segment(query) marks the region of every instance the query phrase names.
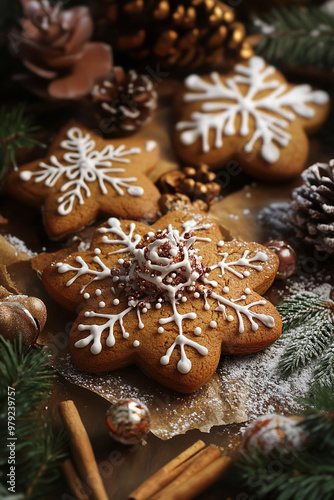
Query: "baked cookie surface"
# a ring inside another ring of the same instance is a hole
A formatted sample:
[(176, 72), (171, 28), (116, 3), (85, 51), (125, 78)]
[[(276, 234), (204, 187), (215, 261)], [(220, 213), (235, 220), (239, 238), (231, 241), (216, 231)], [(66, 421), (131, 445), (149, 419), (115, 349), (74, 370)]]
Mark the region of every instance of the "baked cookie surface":
[(46, 158), (37, 160), (21, 167), (18, 171), (11, 171), (5, 180), (5, 189), (18, 200), (33, 206), (41, 206), (46, 230), (51, 239), (57, 239), (74, 232), (93, 222), (99, 214), (155, 221), (157, 216), (159, 192), (147, 175), (154, 167), (159, 157), (159, 147), (155, 141), (147, 141), (133, 137), (121, 139), (105, 140), (78, 123), (70, 123), (61, 130), (52, 145)]
[(174, 144), (179, 157), (187, 164), (207, 163), (214, 169), (222, 168), (232, 158), (238, 161), (246, 173), (264, 180), (285, 180), (298, 175), (304, 167), (307, 158), (309, 146), (306, 134), (315, 132), (326, 119), (331, 104), (327, 92), (312, 89), (309, 85), (290, 85), (277, 69), (267, 64), (262, 58), (255, 56), (245, 63), (236, 65), (231, 73), (225, 75), (214, 72), (206, 76), (191, 75), (186, 78), (182, 90), (176, 98), (175, 107), (177, 118), (174, 135)]
[(281, 334), (281, 319), (274, 306), (261, 296), (273, 282), (278, 266), (278, 258), (271, 250), (258, 244), (233, 240), (224, 242), (218, 225), (208, 214), (192, 210), (169, 212), (152, 226), (133, 221), (111, 218), (96, 230), (89, 250), (72, 254), (61, 261), (50, 264), (42, 273), (42, 281), (49, 294), (65, 307), (75, 310), (81, 305), (81, 309), (70, 332), (70, 351), (75, 364), (82, 370), (96, 373), (111, 371), (134, 363), (150, 376), (162, 384), (177, 391), (186, 393), (193, 392), (204, 384), (216, 370), (221, 354), (241, 354), (259, 351), (273, 343)]

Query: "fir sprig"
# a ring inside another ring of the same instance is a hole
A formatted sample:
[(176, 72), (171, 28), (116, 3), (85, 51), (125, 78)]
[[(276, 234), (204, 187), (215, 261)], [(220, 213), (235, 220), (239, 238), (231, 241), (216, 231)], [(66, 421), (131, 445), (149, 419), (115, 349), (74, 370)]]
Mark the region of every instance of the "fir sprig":
[(5, 482), (6, 466), (8, 458), (8, 449), (6, 445), (8, 434), (7, 424), (8, 408), (7, 396), (9, 387), (15, 388), (15, 408), (16, 482), (16, 494), (23, 494), (25, 500), (41, 500), (47, 498), (59, 475), (61, 466), (66, 456), (67, 437), (63, 431), (55, 435), (52, 426), (52, 416), (45, 413), (44, 408), (52, 388), (52, 380), (56, 375), (49, 363), (49, 356), (45, 349), (40, 350), (34, 349), (26, 350), (22, 343), (21, 339), (12, 343), (0, 336), (0, 466), (3, 471), (3, 482)]
[(308, 7), (298, 6), (290, 6), (271, 9), (263, 18), (254, 18), (253, 23), (252, 30), (261, 33), (261, 38), (255, 50), (260, 55), (270, 62), (277, 65), (282, 64), (306, 66), (310, 65), (332, 69), (334, 65), (334, 17), (324, 11), (321, 6), (312, 6)]
[(249, 451), (244, 451), (242, 457), (236, 462), (238, 487), (244, 487), (251, 496), (255, 499), (296, 500), (331, 500), (334, 496), (334, 402), (333, 387), (317, 387), (313, 391), (312, 396), (301, 401), (305, 407), (303, 420), (298, 424), (305, 432), (307, 438), (302, 447), (294, 449), (285, 449), (279, 448), (266, 455), (261, 449), (255, 448)]
[(42, 147), (46, 146), (34, 138), (33, 134), (40, 128), (36, 125), (34, 125), (32, 116), (25, 113), (25, 106), (20, 104), (8, 111), (4, 105), (0, 109), (0, 179), (3, 174), (5, 168), (8, 163), (12, 165), (16, 170), (17, 166), (15, 155), (15, 151), (19, 148), (30, 148), (37, 145)]
[(334, 385), (334, 302), (315, 294), (303, 293), (292, 296), (277, 306), (283, 320), (283, 333), (280, 344), (288, 344), (281, 357), (279, 364), (279, 368), (284, 374), (288, 375), (297, 370), (307, 365), (314, 359), (318, 359), (314, 374), (315, 382), (324, 385)]

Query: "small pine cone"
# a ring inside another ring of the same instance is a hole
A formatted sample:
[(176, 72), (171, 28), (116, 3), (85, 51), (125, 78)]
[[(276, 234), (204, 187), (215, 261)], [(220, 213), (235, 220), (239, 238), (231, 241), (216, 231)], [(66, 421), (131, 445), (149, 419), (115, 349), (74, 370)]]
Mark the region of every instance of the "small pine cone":
[(181, 170), (177, 170), (166, 173), (159, 180), (159, 188), (165, 193), (182, 193), (190, 197), (191, 200), (203, 200), (206, 204), (211, 205), (221, 192), (221, 188), (219, 184), (215, 182), (216, 174), (210, 171), (208, 165), (203, 164), (192, 167), (192, 166), (185, 167)]
[(98, 0), (93, 5), (93, 10), (95, 17), (96, 37), (110, 43), (114, 50), (122, 52), (133, 58), (149, 61), (164, 68), (180, 67), (194, 68), (206, 63), (211, 64), (218, 61), (234, 61), (239, 58), (249, 58), (254, 54), (250, 45), (245, 41), (246, 31), (244, 25), (240, 22), (235, 21), (235, 14), (231, 7), (219, 0)]
[(96, 115), (99, 122), (102, 122), (103, 131), (108, 134), (127, 133), (135, 132), (151, 119), (152, 113), (157, 105), (157, 95), (154, 89), (153, 84), (149, 77), (145, 75), (138, 75), (133, 69), (126, 73), (120, 68), (116, 68), (112, 79), (105, 79), (95, 85), (92, 91), (92, 96)]
[(302, 173), (303, 184), (292, 192), (292, 196), (294, 200), (291, 204), (290, 209), (288, 214), (290, 226), (295, 230), (297, 237), (314, 246), (319, 251), (334, 254), (334, 160), (330, 160), (329, 164), (321, 163), (314, 164)]
[(174, 194), (163, 194), (159, 201), (159, 208), (163, 215), (171, 211), (175, 211), (182, 210), (189, 208), (194, 208), (206, 212), (209, 210), (209, 205), (204, 201), (199, 199), (192, 202), (189, 197), (181, 193)]

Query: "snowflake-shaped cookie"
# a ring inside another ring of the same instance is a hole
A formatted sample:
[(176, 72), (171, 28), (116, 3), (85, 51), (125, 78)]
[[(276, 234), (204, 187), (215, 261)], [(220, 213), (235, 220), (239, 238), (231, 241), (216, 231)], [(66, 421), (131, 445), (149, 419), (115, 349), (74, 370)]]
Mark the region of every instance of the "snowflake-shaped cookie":
[(45, 159), (32, 162), (9, 174), (6, 180), (6, 189), (19, 200), (37, 206), (42, 206), (44, 222), (50, 238), (56, 239), (73, 232), (92, 222), (100, 214), (151, 220), (155, 220), (158, 208), (159, 191), (146, 175), (155, 165), (158, 159), (159, 149), (156, 142), (133, 138), (125, 139), (104, 140), (81, 125), (73, 123), (62, 128)]
[(232, 158), (238, 160), (246, 172), (264, 179), (285, 179), (298, 175), (305, 163), (308, 152), (308, 140), (305, 132), (313, 132), (325, 121), (329, 108), (329, 97), (327, 93), (313, 90), (309, 85), (292, 85), (287, 83), (281, 73), (275, 68), (267, 64), (262, 58), (255, 56), (243, 64), (237, 64), (231, 74), (223, 75), (214, 72), (207, 76), (190, 75), (185, 79), (183, 92), (177, 97), (176, 106), (179, 117), (175, 133), (175, 144), (179, 155), (187, 163), (205, 162), (215, 168), (224, 166), (227, 160)]
[(249, 353), (264, 349), (279, 337), (281, 330), (281, 319), (274, 306), (260, 296), (271, 285), (278, 267), (277, 255), (259, 244), (236, 241), (224, 242), (219, 227), (211, 216), (191, 210), (168, 213), (152, 226), (132, 221), (111, 218), (97, 230), (88, 251), (74, 253), (59, 262), (54, 262), (43, 271), (42, 280), (49, 294), (65, 307), (75, 309), (83, 305), (70, 333), (70, 351), (76, 365), (85, 371), (96, 372), (110, 371), (135, 363), (146, 373), (164, 385), (181, 392), (192, 392), (204, 384), (213, 374), (218, 364), (221, 353), (228, 354)]

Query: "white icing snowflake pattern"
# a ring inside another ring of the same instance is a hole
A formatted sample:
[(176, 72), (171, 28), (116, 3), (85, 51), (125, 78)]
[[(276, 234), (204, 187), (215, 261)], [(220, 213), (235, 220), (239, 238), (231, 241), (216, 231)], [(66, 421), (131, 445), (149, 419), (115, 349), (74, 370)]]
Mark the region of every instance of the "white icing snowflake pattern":
[[(262, 140), (261, 155), (269, 164), (277, 161), (281, 153), (277, 146), (286, 147), (291, 139), (291, 135), (285, 130), (294, 119), (296, 115), (306, 118), (314, 117), (314, 109), (306, 104), (325, 104), (329, 99), (328, 93), (321, 91), (313, 91), (309, 85), (303, 85), (295, 86), (289, 90), (287, 85), (275, 79), (269, 79), (276, 71), (274, 67), (268, 66), (262, 58), (255, 56), (249, 60), (247, 66), (239, 64), (235, 66), (235, 76), (227, 79), (224, 84), (217, 72), (210, 73), (211, 83), (196, 75), (191, 75), (184, 80), (187, 88), (196, 92), (186, 93), (184, 97), (185, 102), (205, 101), (201, 106), (201, 111), (193, 112), (189, 121), (182, 121), (176, 124), (176, 129), (182, 131), (180, 137), (182, 143), (186, 145), (192, 144), (201, 137), (203, 151), (207, 153), (210, 149), (209, 140), (209, 133), (212, 129), (215, 133), (214, 147), (219, 148), (223, 146), (223, 136), (231, 136), (236, 134), (236, 119), (239, 114), (241, 121), (239, 133), (242, 137), (248, 136), (250, 132), (250, 121), (254, 119), (255, 127), (253, 135), (244, 147), (245, 153), (250, 153), (258, 140)], [(247, 91), (244, 96), (239, 85), (248, 85)], [(267, 92), (264, 97), (257, 97), (263, 91)]]
[(61, 141), (61, 147), (69, 152), (64, 154), (63, 158), (69, 165), (63, 165), (54, 154), (50, 158), (50, 165), (44, 162), (39, 163), (40, 170), (34, 172), (24, 169), (20, 174), (20, 178), (24, 181), (28, 181), (35, 176), (35, 183), (43, 183), (48, 187), (53, 187), (61, 177), (68, 180), (60, 187), (61, 196), (57, 198), (58, 206), (57, 210), (60, 215), (68, 215), (72, 210), (76, 199), (81, 206), (85, 204), (85, 198), (91, 197), (91, 192), (89, 188), (90, 183), (97, 181), (101, 192), (106, 195), (108, 191), (106, 185), (111, 185), (118, 195), (123, 196), (125, 188), (130, 196), (142, 196), (144, 192), (143, 187), (130, 185), (137, 181), (137, 177), (118, 177), (111, 174), (122, 173), (126, 171), (124, 167), (112, 168), (113, 162), (123, 164), (131, 163), (128, 156), (139, 154), (141, 150), (135, 147), (126, 150), (124, 144), (115, 149), (112, 144), (108, 145), (101, 151), (95, 151), (95, 142), (88, 133), (84, 134), (79, 128), (74, 127), (67, 131), (68, 139)]
[[(184, 292), (192, 289), (194, 299), (202, 298), (204, 302), (204, 309), (208, 311), (211, 307), (206, 298), (214, 299), (213, 310), (222, 312), (224, 321), (232, 322), (236, 317), (226, 313), (226, 305), (234, 311), (239, 324), (239, 332), (243, 333), (245, 329), (243, 317), (247, 318), (254, 332), (259, 328), (255, 318), (269, 328), (275, 327), (275, 322), (271, 316), (252, 311), (252, 307), (265, 305), (266, 301), (262, 299), (246, 304), (235, 303), (244, 301), (251, 290), (246, 287), (245, 294), (235, 299), (227, 298), (204, 286), (209, 283), (213, 288), (218, 288), (218, 282), (206, 279), (210, 272), (219, 267), (223, 276), (226, 269), (241, 279), (248, 277), (250, 273), (246, 270), (242, 274), (234, 268), (241, 266), (261, 272), (263, 268), (261, 264), (269, 259), (264, 252), (257, 251), (252, 257), (247, 249), (238, 260), (226, 263), (227, 252), (219, 254), (224, 258), (214, 266), (202, 268), (201, 257), (193, 246), (196, 241), (211, 242), (210, 238), (199, 237), (191, 233), (208, 229), (212, 224), (202, 224), (194, 220), (183, 222), (183, 234), (169, 224), (168, 229), (157, 233), (148, 232), (146, 245), (140, 245), (141, 237), (135, 233), (135, 223), (130, 224), (128, 234), (124, 232), (118, 219), (109, 217), (108, 225), (97, 230), (103, 235), (102, 244), (118, 244), (122, 247), (107, 254), (115, 254), (128, 251), (132, 258), (127, 262), (127, 274), (123, 276), (116, 272), (113, 278), (114, 284), (123, 283), (125, 287), (135, 282), (136, 277), (141, 279), (140, 286), (136, 284), (132, 286), (127, 305), (122, 312), (105, 314), (97, 311), (87, 310), (84, 314), (86, 318), (105, 318), (104, 324), (79, 324), (78, 331), (89, 331), (88, 335), (75, 343), (76, 348), (82, 348), (91, 344), (90, 350), (94, 355), (102, 351), (101, 335), (105, 331), (109, 332), (105, 343), (109, 347), (115, 346), (114, 326), (118, 321), (124, 338), (130, 338), (122, 321), (130, 311), (136, 310), (139, 329), (144, 329), (142, 315), (153, 307), (160, 309), (162, 300), (169, 302), (172, 308), (172, 316), (159, 318), (159, 326), (174, 322), (177, 328), (177, 333), (174, 341), (160, 360), (161, 365), (167, 365), (175, 348), (180, 347), (180, 359), (176, 365), (180, 373), (187, 374), (191, 368), (191, 362), (186, 353), (185, 346), (189, 346), (205, 357), (208, 353), (208, 348), (186, 337), (183, 330), (183, 322), (196, 319), (198, 315), (194, 312), (180, 314), (177, 307), (188, 299)], [(61, 262), (57, 263), (58, 273), (76, 272), (65, 284), (70, 287), (81, 275), (89, 275), (93, 277), (81, 289), (79, 293), (83, 294), (87, 286), (95, 281), (111, 277), (112, 273), (100, 258), (101, 249), (95, 248), (93, 260), (101, 269), (91, 268), (80, 255), (75, 258), (80, 267)], [(143, 283), (147, 284), (148, 296), (135, 300), (135, 293), (143, 287)], [(201, 328), (196, 327), (193, 334), (201, 336)], [(230, 291), (226, 285), (221, 291), (224, 295)], [(212, 320), (209, 327), (216, 328), (218, 323)], [(164, 327), (157, 326), (157, 333), (163, 333)], [(120, 301), (116, 298), (112, 303), (118, 307)], [(108, 235), (114, 235), (119, 239), (111, 239)], [(111, 292), (115, 297), (115, 289), (111, 286)], [(140, 342), (135, 340), (134, 347), (139, 346)], [(89, 299), (90, 295), (85, 293), (84, 298)], [(119, 264), (124, 264), (124, 259), (120, 259)], [(221, 241), (216, 246), (221, 247)], [(105, 307), (104, 301), (100, 307)], [(162, 250), (165, 256), (160, 255)]]

